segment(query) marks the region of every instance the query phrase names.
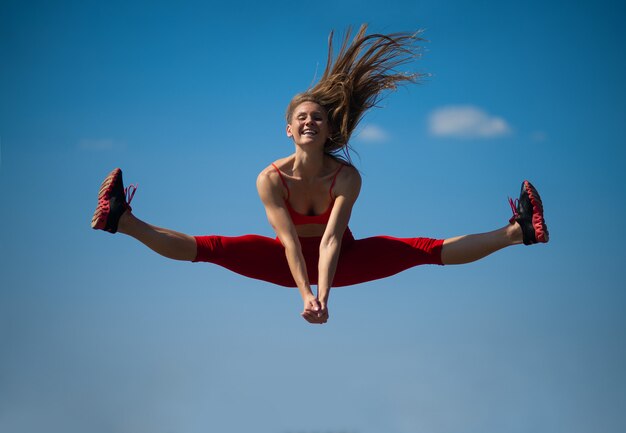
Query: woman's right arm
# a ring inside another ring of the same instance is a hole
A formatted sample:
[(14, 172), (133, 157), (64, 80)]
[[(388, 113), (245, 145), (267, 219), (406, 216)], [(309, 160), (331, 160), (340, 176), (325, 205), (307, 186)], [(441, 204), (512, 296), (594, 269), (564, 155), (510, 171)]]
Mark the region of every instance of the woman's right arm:
[(319, 302), (311, 289), (305, 262), (296, 230), (285, 204), (284, 191), (279, 179), (268, 168), (260, 173), (257, 179), (257, 189), (262, 202), (265, 208), (268, 219), (285, 249), (286, 258), (292, 275), (304, 302), (304, 309), (302, 315), (306, 320), (312, 323), (321, 323), (318, 313), (320, 306)]

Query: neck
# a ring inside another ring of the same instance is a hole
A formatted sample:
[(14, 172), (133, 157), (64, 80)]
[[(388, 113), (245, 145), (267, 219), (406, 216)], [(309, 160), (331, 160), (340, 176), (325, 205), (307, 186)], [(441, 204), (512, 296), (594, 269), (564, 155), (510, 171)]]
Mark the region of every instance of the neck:
[(308, 179), (314, 179), (319, 177), (324, 165), (325, 156), (323, 152), (318, 149), (308, 151), (296, 146), (295, 158), (293, 168), (294, 175), (295, 175), (305, 180)]

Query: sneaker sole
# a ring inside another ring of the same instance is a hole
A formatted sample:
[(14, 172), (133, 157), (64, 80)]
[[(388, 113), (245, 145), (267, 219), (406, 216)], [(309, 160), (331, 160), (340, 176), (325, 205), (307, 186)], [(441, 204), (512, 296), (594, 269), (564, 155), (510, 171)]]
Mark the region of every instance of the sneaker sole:
[(524, 188), (529, 197), (533, 210), (532, 224), (537, 242), (546, 243), (549, 241), (549, 234), (546, 223), (545, 223), (543, 206), (541, 198), (535, 187), (528, 181), (524, 181)]
[(104, 230), (106, 227), (110, 209), (109, 201), (113, 186), (121, 172), (120, 168), (116, 168), (105, 178), (101, 185), (98, 195), (98, 204), (92, 218), (91, 227), (94, 229)]

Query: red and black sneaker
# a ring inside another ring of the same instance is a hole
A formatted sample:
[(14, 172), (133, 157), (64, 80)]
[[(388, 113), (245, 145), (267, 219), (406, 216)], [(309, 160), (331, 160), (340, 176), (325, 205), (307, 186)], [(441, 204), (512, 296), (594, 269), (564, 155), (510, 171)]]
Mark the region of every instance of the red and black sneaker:
[(508, 198), (513, 212), (513, 216), (510, 220), (510, 224), (516, 222), (521, 226), (523, 235), (523, 244), (528, 245), (539, 243), (547, 243), (549, 239), (549, 233), (544, 218), (544, 213), (542, 201), (535, 187), (529, 181), (525, 180), (522, 184), (520, 198), (515, 200)]
[(136, 191), (136, 185), (131, 185), (124, 189), (121, 169), (116, 168), (105, 178), (100, 188), (98, 198), (98, 204), (95, 210), (92, 220), (91, 225), (93, 229), (105, 230), (111, 233), (116, 233), (118, 228), (118, 223), (121, 216), (126, 210), (131, 210), (130, 203)]

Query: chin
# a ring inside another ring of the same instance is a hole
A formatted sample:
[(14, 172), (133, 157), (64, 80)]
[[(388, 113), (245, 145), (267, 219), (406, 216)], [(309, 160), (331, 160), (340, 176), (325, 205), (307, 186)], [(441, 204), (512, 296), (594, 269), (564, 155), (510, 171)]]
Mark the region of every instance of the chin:
[(299, 144), (302, 146), (309, 147), (322, 147), (324, 146), (324, 142), (320, 142), (319, 140), (301, 140)]

